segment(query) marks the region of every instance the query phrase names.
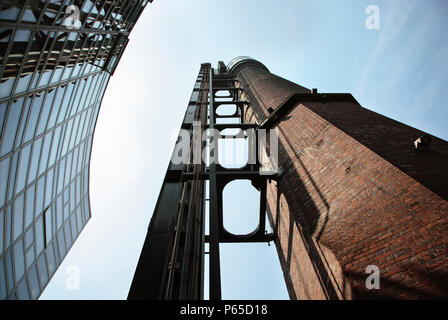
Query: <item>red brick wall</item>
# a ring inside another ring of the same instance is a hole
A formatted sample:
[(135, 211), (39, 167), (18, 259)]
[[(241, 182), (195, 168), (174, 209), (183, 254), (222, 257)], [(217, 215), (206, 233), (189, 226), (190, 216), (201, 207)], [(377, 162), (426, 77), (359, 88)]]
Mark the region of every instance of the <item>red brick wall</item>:
[[(268, 209), (271, 223), (278, 232), (276, 244), (291, 299), (377, 298), (448, 298), (448, 193), (448, 142), (433, 137), (432, 151), (428, 153), (414, 153), (412, 143), (422, 132), (363, 108), (351, 101), (299, 102), (277, 125), (279, 136), (279, 163), (285, 172), (278, 184), (271, 183), (268, 193)], [(251, 104), (246, 113), (246, 118), (256, 122), (264, 120), (268, 114), (267, 107), (275, 108), (292, 92), (308, 92), (303, 88), (258, 68), (251, 67), (242, 70), (237, 76)], [(365, 285), (367, 275), (365, 270), (368, 265), (378, 265), (381, 273), (379, 290), (368, 290)]]

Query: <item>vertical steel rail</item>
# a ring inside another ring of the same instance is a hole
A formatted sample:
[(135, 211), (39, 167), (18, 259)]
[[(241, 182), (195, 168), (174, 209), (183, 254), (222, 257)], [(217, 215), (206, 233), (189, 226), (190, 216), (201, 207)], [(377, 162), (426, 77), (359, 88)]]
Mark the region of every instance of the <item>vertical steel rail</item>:
[(217, 142), (217, 138), (214, 133), (214, 126), (215, 122), (214, 111), (213, 76), (213, 68), (210, 66), (209, 79), (209, 127), (211, 132), (211, 136), (214, 148), (213, 149), (214, 153), (209, 168), (209, 208), (210, 222), (209, 261), (210, 265), (209, 272), (210, 281), (209, 288), (209, 296), (210, 300), (221, 300), (221, 286), (220, 265), (219, 242), (219, 223), (218, 200), (218, 194), (216, 176), (216, 163), (218, 143)]

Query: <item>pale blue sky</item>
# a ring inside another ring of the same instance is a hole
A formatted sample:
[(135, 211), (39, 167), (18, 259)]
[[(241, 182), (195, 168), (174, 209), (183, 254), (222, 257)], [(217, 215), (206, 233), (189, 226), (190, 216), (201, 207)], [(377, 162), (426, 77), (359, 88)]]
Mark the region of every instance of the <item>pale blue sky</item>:
[[(197, 0), (191, 1), (169, 0), (156, 0), (149, 4), (131, 34), (129, 45), (106, 91), (95, 135), (91, 167), (91, 196), (92, 218), (43, 294), (41, 299), (124, 299), (127, 294), (174, 143), (200, 64), (206, 62), (228, 61), (237, 56), (248, 55), (264, 63), (271, 72), (309, 88), (318, 88), (320, 92), (349, 92), (365, 107), (448, 140), (448, 109), (444, 97), (448, 83), (448, 42), (446, 37), (448, 4), (445, 0), (399, 0), (381, 1), (345, 0), (335, 1)], [(271, 298), (286, 299), (287, 294), (273, 246), (258, 245), (236, 248), (222, 247), (223, 298)], [(365, 27), (366, 7), (373, 4), (380, 8), (380, 30), (369, 30)], [(77, 266), (80, 271), (80, 290), (68, 290), (65, 285), (68, 266)], [(249, 200), (237, 203), (250, 211)]]

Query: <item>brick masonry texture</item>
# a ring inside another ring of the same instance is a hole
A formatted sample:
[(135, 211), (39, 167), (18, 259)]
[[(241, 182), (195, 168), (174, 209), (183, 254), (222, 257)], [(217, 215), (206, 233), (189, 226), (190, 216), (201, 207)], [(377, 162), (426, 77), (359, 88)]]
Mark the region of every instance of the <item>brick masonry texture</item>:
[[(268, 217), (277, 234), (276, 245), (290, 297), (296, 299), (419, 299), (448, 298), (448, 142), (431, 136), (432, 142), (430, 152), (415, 153), (412, 144), (423, 132), (363, 108), (353, 101), (328, 101), (300, 102), (277, 123), (279, 138), (279, 163), (285, 173), (278, 183), (271, 182), (268, 191)], [(247, 67), (238, 72), (237, 79), (251, 105), (245, 112), (246, 121), (261, 123), (269, 114), (267, 108), (276, 108), (292, 93), (307, 93), (309, 90), (256, 67)], [(374, 264), (380, 268), (380, 289), (367, 289), (365, 282), (368, 276), (365, 268)]]

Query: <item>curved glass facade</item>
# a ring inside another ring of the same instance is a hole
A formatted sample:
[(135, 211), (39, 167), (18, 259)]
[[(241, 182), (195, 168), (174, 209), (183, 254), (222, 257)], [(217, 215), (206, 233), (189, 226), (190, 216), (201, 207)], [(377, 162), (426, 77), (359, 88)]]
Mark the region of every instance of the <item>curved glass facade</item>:
[(89, 163), (94, 129), (104, 91), (127, 44), (127, 36), (148, 1), (24, 1), (25, 5), (19, 7), (15, 0), (0, 4), (0, 224), (0, 299), (34, 299), (38, 298), (90, 217), (89, 192)]

